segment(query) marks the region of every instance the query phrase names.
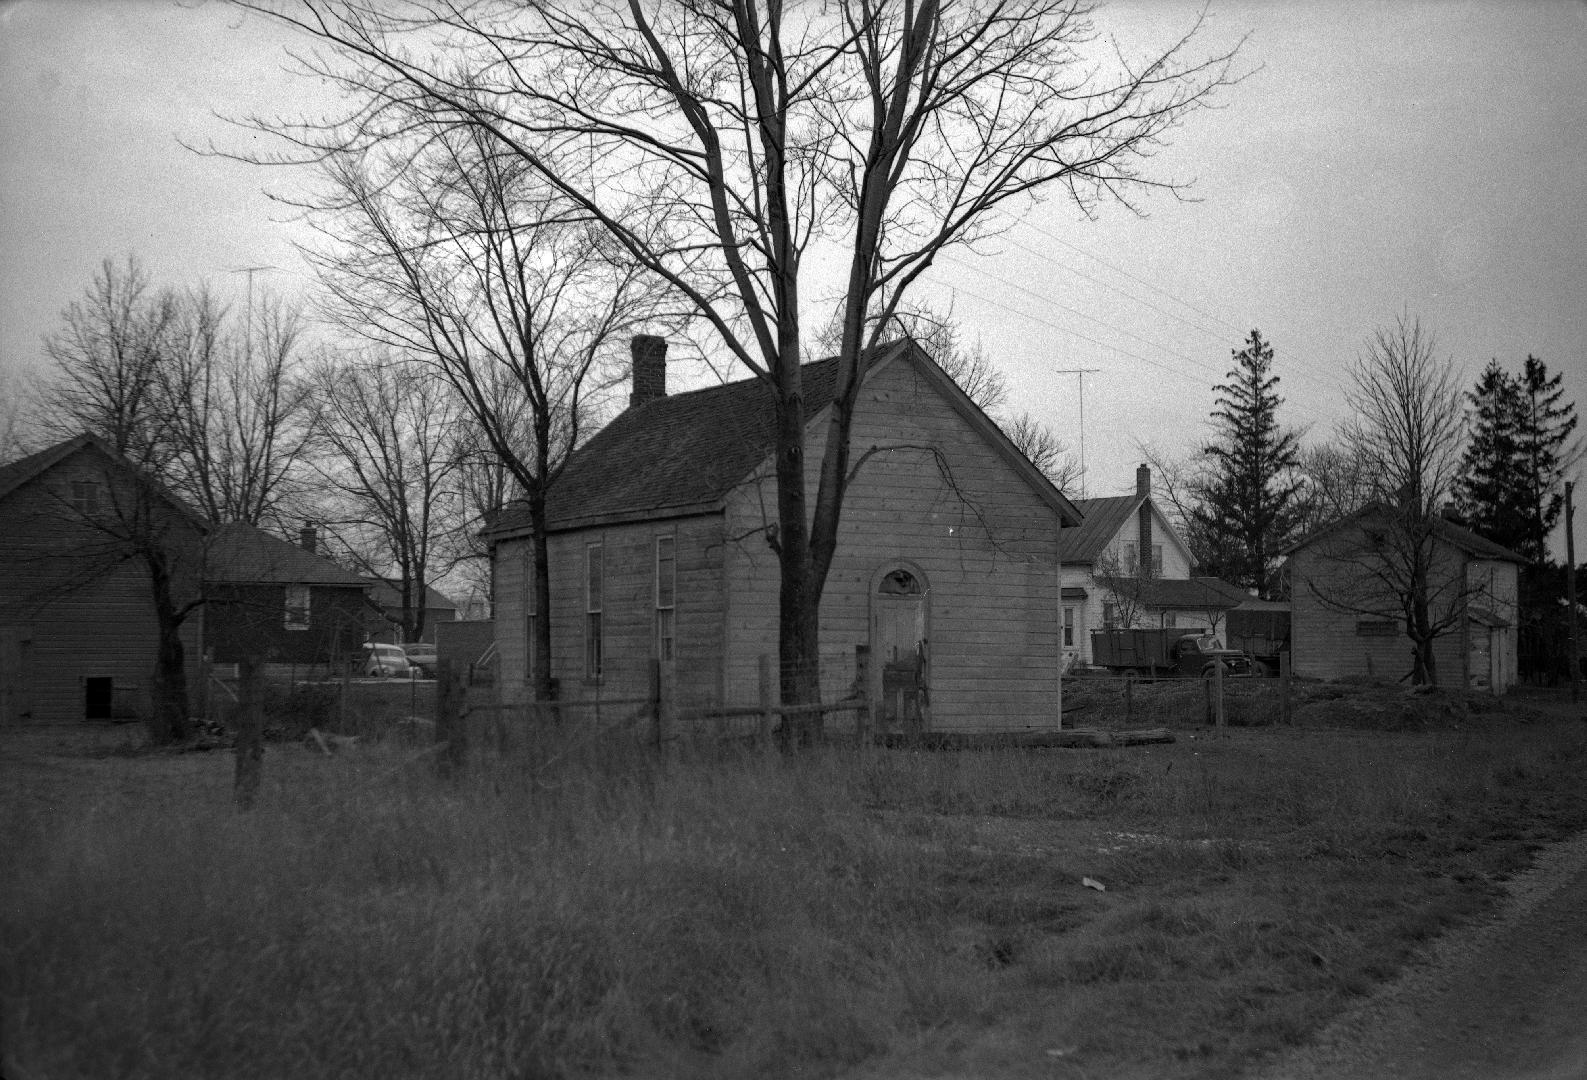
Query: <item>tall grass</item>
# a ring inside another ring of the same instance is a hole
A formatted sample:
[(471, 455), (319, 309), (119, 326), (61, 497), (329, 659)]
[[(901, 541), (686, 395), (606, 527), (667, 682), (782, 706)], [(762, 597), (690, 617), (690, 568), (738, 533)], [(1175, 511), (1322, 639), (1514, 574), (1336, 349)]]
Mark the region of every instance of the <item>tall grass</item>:
[[(626, 744), (520, 746), (509, 759), (478, 761), (462, 782), (440, 783), (392, 747), (329, 760), (287, 750), (271, 755), (257, 812), (229, 812), (223, 760), (176, 791), (75, 792), (46, 811), (9, 809), (4, 824), (12, 877), (0, 892), (0, 980), (8, 1051), (39, 1076), (219, 1077), (823, 1076), (909, 1053), (967, 1054), (972, 1034), (1036, 1015), (1064, 1015), (1097, 1053), (1220, 1061), (1303, 1035), (1334, 1002), (1393, 970), (1381, 954), (1469, 914), (1482, 881), (1515, 868), (1526, 845), (1587, 819), (1561, 779), (1584, 759), (1580, 733), (1553, 730), (1507, 739), (1248, 734), (1126, 751), (654, 755)], [(1152, 986), (1166, 1015), (1146, 1040), (1105, 1019), (1133, 987)], [(1055, 846), (1041, 852), (1000, 844), (984, 821), (1026, 821)], [(1105, 849), (1063, 846), (1080, 823), (1154, 840)], [(1078, 888), (1083, 872), (1109, 881), (1108, 897)], [(154, 784), (157, 761), (122, 762)], [(1492, 847), (1504, 828), (1520, 839)]]

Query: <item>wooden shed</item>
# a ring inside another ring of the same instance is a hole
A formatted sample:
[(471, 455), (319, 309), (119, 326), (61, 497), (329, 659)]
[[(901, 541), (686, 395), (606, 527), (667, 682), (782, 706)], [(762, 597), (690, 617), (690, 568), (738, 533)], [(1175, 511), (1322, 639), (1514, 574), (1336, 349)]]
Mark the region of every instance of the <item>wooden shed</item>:
[[(1407, 576), (1403, 554), (1397, 553), (1391, 512), (1381, 504), (1373, 504), (1304, 538), (1286, 552), (1292, 585), (1292, 665), (1296, 674), (1323, 678), (1364, 677), (1398, 682), (1410, 674), (1412, 646), (1397, 608), (1391, 584)], [(1503, 694), (1517, 679), (1518, 571), (1524, 560), (1512, 551), (1452, 522), (1436, 517), (1428, 523), (1427, 591), (1430, 618), (1445, 629), (1433, 643), (1437, 682), (1444, 686), (1472, 686)]]
[[(495, 579), (497, 659), (504, 692), (528, 693), (531, 634), (550, 629), (555, 677), (563, 699), (643, 694), (652, 659), (659, 661), (679, 705), (705, 707), (755, 702), (762, 658), (777, 654), (778, 572), (769, 539), (775, 519), (773, 392), (756, 378), (668, 397), (665, 391), (665, 351), (637, 348), (631, 406), (575, 454), (550, 495), (551, 609), (548, 620), (539, 620), (529, 606), (531, 553), (526, 512), (510, 507), (490, 529)], [(1019, 730), (1060, 725), (1059, 528), (1080, 522), (1080, 514), (937, 365), (911, 341), (880, 348), (864, 378), (852, 428), (853, 460), (859, 464), (846, 497), (837, 552), (823, 594), (820, 625), (823, 700), (853, 695), (861, 669), (875, 699), (890, 680), (908, 680), (919, 691), (882, 720), (940, 730)], [(807, 364), (802, 372), (807, 411), (807, 485), (815, 487), (836, 373), (835, 360)]]

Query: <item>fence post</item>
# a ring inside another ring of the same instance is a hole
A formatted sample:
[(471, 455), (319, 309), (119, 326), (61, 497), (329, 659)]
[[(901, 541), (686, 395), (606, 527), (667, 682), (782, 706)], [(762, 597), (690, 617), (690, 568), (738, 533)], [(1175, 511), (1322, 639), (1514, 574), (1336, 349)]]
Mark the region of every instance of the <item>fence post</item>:
[(260, 678), (260, 663), (256, 657), (248, 656), (239, 665), (240, 699), (237, 710), (237, 728), (235, 750), (234, 801), (240, 811), (250, 811), (254, 805), (260, 783), (264, 750), (262, 738), (263, 724)]
[(856, 744), (860, 747), (864, 746), (869, 735), (872, 703), (870, 691), (870, 649), (868, 644), (855, 644), (855, 658), (856, 674), (854, 688), (855, 693), (861, 700), (856, 712)]
[(661, 665), (659, 659), (650, 659), (648, 667), (648, 707), (652, 715), (655, 747), (659, 752), (664, 746), (664, 733)]
[(1213, 689), (1212, 680), (1204, 677), (1201, 681), (1204, 688), (1204, 724), (1211, 727), (1215, 722), (1215, 716), (1213, 704)]
[(436, 761), (437, 774), (445, 779), (453, 779), (460, 775), (466, 760), (467, 740), (464, 722), (464, 695), (460, 674), (449, 659), (439, 659), (437, 666), (436, 738), (444, 747), (438, 751)]
[(758, 659), (759, 692), (760, 702), (760, 737), (763, 741), (770, 733), (772, 722), (772, 684), (770, 655), (762, 653)]
[(1279, 655), (1281, 690), (1281, 723), (1287, 725), (1291, 722), (1292, 714), (1292, 686), (1291, 655), (1289, 651), (1282, 651)]
[(1216, 721), (1216, 726), (1220, 728), (1225, 727), (1224, 676), (1224, 665), (1219, 661), (1215, 666), (1213, 682), (1214, 686)]
[(1132, 723), (1133, 711), (1133, 686), (1135, 682), (1133, 675), (1125, 677), (1125, 719), (1127, 725)]

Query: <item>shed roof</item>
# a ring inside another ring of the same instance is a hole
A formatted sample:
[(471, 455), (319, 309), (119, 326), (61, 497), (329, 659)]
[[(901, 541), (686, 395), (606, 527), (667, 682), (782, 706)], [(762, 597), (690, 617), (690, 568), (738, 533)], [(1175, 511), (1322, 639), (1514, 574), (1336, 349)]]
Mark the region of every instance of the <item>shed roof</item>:
[(365, 588), (367, 584), (362, 577), (341, 567), (328, 559), (246, 523), (234, 522), (218, 526), (208, 553), (208, 577), (211, 581), (235, 584), (250, 583), (287, 583)]
[(1166, 609), (1211, 610), (1225, 610), (1239, 606), (1251, 597), (1239, 587), (1215, 577), (1194, 577), (1187, 579), (1152, 579), (1144, 583), (1142, 600), (1150, 607)]
[[(380, 607), (393, 608), (401, 606), (400, 580), (369, 576), (363, 579), (370, 589), (371, 600)], [(458, 605), (432, 586), (426, 584), (424, 608), (432, 610), (457, 610)]]

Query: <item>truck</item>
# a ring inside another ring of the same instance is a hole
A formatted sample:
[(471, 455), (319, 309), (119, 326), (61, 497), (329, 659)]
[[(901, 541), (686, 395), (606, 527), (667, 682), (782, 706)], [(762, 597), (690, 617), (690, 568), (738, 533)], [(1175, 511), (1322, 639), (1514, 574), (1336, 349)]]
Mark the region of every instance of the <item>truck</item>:
[(1212, 678), (1221, 664), (1224, 676), (1249, 677), (1256, 671), (1251, 657), (1238, 650), (1225, 648), (1221, 640), (1204, 629), (1181, 627), (1169, 627), (1157, 629), (1107, 629), (1091, 631), (1093, 663), (1118, 674), (1134, 677), (1158, 676)]
[(1243, 606), (1229, 610), (1225, 617), (1225, 639), (1230, 649), (1237, 649), (1251, 657), (1255, 666), (1255, 674), (1263, 676), (1277, 676), (1280, 672), (1280, 654), (1290, 650), (1291, 611), (1288, 603), (1256, 602), (1250, 607)]

